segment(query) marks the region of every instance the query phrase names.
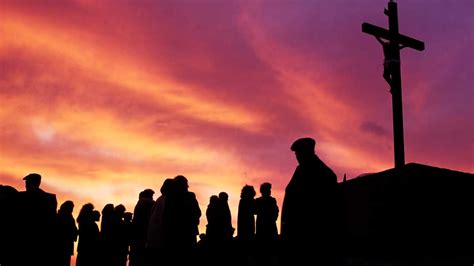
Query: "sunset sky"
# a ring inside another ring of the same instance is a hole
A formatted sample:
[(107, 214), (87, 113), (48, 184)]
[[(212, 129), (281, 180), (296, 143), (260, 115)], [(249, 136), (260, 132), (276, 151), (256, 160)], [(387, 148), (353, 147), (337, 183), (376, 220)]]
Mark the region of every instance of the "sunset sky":
[[(280, 207), (285, 188), (297, 164), (289, 147), (296, 138), (310, 136), (317, 140), (316, 151), (342, 181), (344, 173), (350, 179), (364, 173), (381, 171), (393, 167), (392, 111), (390, 90), (382, 77), (383, 50), (374, 38), (361, 32), (362, 21), (387, 27), (387, 17), (382, 13), (387, 1), (361, 0), (232, 1), (228, 0), (142, 1), (90, 0), (0, 1), (0, 183), (24, 190), (22, 177), (31, 172), (43, 175), (42, 188), (57, 195), (59, 205), (70, 198), (76, 205), (76, 213), (85, 202), (92, 202), (100, 211), (106, 203), (123, 204), (132, 212), (140, 191), (146, 188), (153, 188), (158, 196), (163, 179), (182, 174), (190, 180), (190, 190), (196, 192), (202, 210), (201, 231), (207, 222), (204, 215), (209, 197), (222, 191), (229, 192), (233, 219), (237, 217), (237, 206), (241, 188), (246, 184), (254, 185), (257, 191), (262, 182), (271, 182)], [(474, 173), (474, 53), (474, 0), (407, 0), (399, 2), (399, 32), (426, 42), (424, 52), (407, 49), (401, 51), (406, 161)]]

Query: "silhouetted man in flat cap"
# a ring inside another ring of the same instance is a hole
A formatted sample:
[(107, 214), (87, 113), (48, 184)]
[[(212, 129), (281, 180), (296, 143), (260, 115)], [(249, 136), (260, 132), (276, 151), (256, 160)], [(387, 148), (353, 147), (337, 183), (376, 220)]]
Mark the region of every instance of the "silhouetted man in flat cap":
[(18, 250), (21, 254), (18, 258), (18, 265), (57, 265), (58, 261), (56, 252), (57, 248), (57, 237), (56, 233), (57, 223), (57, 215), (56, 217), (57, 204), (56, 195), (48, 193), (40, 189), (41, 179), (41, 175), (33, 173), (24, 177), (26, 190), (18, 193), (17, 220), (17, 234), (19, 242)]
[(283, 260), (286, 265), (333, 265), (336, 238), (335, 229), (336, 229), (335, 218), (337, 179), (335, 174), (315, 153), (315, 140), (311, 138), (302, 138), (295, 141), (290, 149), (295, 152), (296, 158), (299, 164), (286, 188), (282, 209), (281, 224), (281, 236), (285, 253)]

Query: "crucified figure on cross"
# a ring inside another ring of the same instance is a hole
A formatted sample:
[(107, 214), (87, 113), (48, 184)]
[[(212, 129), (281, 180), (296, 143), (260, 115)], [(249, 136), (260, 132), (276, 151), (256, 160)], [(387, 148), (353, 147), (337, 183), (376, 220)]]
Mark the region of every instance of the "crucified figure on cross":
[(398, 66), (400, 62), (396, 55), (397, 55), (397, 50), (401, 50), (407, 46), (400, 45), (402, 46), (396, 46), (392, 45), (389, 41), (385, 42), (379, 37), (378, 36), (374, 36), (378, 42), (382, 45), (384, 54), (384, 60), (383, 64), (384, 68), (383, 77), (389, 85), (392, 85), (392, 78), (393, 68)]

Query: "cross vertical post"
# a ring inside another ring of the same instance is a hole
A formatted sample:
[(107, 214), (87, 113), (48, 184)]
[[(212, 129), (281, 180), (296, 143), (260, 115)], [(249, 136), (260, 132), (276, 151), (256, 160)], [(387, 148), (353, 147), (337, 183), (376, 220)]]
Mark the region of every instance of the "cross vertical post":
[[(389, 24), (389, 29), (387, 30), (368, 23), (362, 23), (362, 31), (375, 37), (382, 44), (384, 52), (384, 71), (383, 78), (389, 83), (392, 96), (393, 127), (394, 147), (394, 154), (395, 168), (398, 169), (405, 165), (403, 122), (402, 99), (401, 73), (400, 58), (400, 50), (405, 47), (409, 47), (419, 51), (424, 51), (424, 43), (418, 40), (399, 34), (398, 25), (398, 18), (397, 3), (391, 0), (389, 1), (388, 8), (383, 11), (388, 16)], [(388, 40), (386, 43), (382, 39)]]
[[(393, 64), (391, 71), (391, 84), (390, 84), (392, 95), (393, 128), (394, 132), (393, 136), (394, 138), (394, 152), (395, 168), (399, 168), (405, 166), (404, 139), (403, 118), (402, 101), (401, 78), (400, 53), (399, 44), (397, 40), (390, 40), (390, 45), (394, 52), (394, 62), (398, 61), (398, 64)], [(389, 29), (391, 36), (396, 36), (399, 34), (398, 27), (398, 19), (397, 4), (394, 2), (389, 2), (388, 5)]]

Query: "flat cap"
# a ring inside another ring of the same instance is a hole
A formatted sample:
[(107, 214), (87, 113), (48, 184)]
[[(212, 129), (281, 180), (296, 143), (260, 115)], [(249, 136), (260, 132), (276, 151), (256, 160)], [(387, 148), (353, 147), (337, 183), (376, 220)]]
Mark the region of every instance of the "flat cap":
[(22, 179), (25, 180), (30, 180), (34, 182), (42, 181), (41, 180), (41, 175), (36, 173), (31, 173), (29, 174)]
[(316, 143), (314, 139), (307, 137), (306, 138), (302, 138), (295, 140), (291, 146), (291, 150), (296, 152), (297, 151), (314, 151), (315, 145)]

